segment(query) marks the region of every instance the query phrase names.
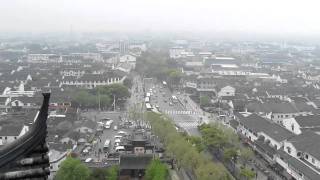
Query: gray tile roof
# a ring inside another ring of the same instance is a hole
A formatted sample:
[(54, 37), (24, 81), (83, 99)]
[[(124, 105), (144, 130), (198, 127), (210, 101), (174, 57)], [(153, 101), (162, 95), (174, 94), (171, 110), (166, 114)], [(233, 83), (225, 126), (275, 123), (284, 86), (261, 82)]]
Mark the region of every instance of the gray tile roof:
[(313, 106), (309, 105), (305, 102), (299, 102), (294, 104), (298, 111), (301, 112), (312, 112), (314, 110)]
[(303, 127), (319, 127), (320, 125), (320, 115), (309, 115), (307, 116), (299, 116), (295, 117), (295, 119), (300, 126)]
[(320, 150), (319, 152), (320, 146), (320, 135), (312, 131), (305, 131), (299, 135), (292, 137), (287, 141), (291, 142), (299, 151), (310, 153), (309, 154), (316, 158), (320, 160)]
[(308, 177), (305, 179), (315, 180), (319, 180), (320, 178), (320, 173), (313, 170), (305, 164), (302, 161), (295, 158), (291, 156), (282, 150), (279, 150), (278, 153), (283, 160), (284, 161), (292, 168), (301, 173), (306, 177)]
[(23, 125), (7, 125), (5, 126), (1, 126), (0, 131), (0, 136), (19, 136), (20, 133), (23, 127)]
[(266, 119), (261, 117), (256, 114), (252, 114), (251, 116), (245, 117), (240, 118), (240, 121), (245, 127), (250, 129), (255, 132), (263, 132), (275, 140), (279, 142), (280, 142), (294, 136), (294, 134), (277, 124), (267, 120)]
[(264, 103), (256, 102), (255, 103), (251, 103), (246, 106), (247, 110), (251, 112), (264, 112), (269, 113), (267, 112), (278, 113), (295, 113), (299, 112), (298, 110), (293, 104), (284, 102), (279, 103), (277, 102), (268, 102)]

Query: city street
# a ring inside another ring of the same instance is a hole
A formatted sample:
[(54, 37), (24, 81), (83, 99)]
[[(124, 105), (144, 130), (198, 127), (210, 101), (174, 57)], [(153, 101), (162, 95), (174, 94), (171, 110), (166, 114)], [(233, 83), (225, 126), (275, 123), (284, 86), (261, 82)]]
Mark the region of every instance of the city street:
[(185, 130), (188, 134), (198, 136), (200, 135), (198, 131), (197, 127), (199, 124), (203, 119), (203, 113), (202, 115), (200, 111), (195, 111), (194, 109), (188, 108), (191, 106), (186, 106), (181, 103), (181, 99), (180, 101), (179, 98), (177, 102), (172, 102), (171, 97), (172, 99), (172, 95), (178, 96), (175, 94), (171, 93), (167, 87), (163, 87), (163, 85), (159, 84), (153, 84), (150, 86), (149, 84), (149, 87), (154, 87), (152, 92), (152, 96), (151, 97), (150, 102), (154, 107), (158, 107), (158, 110), (163, 113), (166, 114), (173, 119), (174, 123), (179, 127)]
[(86, 155), (82, 155), (82, 158), (92, 158), (94, 162), (97, 162), (106, 161), (106, 160), (108, 153), (103, 152), (103, 147), (106, 140), (108, 139), (111, 141), (110, 145), (109, 152), (113, 152), (114, 140), (114, 136), (117, 135), (120, 130), (128, 132), (132, 130), (125, 129), (121, 129), (119, 128), (116, 130), (114, 130), (114, 126), (118, 126), (118, 127), (121, 122), (120, 117), (124, 119), (124, 113), (122, 112), (106, 112), (92, 111), (88, 111), (90, 112), (85, 112), (81, 114), (81, 116), (91, 120), (94, 121), (98, 122), (105, 118), (109, 118), (114, 121), (113, 122), (109, 130), (104, 128), (101, 134), (99, 133), (95, 133), (99, 136), (95, 136), (93, 146), (91, 151)]

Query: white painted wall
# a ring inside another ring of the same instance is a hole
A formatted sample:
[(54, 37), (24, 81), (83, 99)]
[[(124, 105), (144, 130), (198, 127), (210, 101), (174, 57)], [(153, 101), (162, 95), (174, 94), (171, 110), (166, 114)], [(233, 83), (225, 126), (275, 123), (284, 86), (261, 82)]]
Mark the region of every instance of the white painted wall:
[(124, 55), (119, 58), (119, 60), (121, 63), (130, 62), (136, 62), (136, 57), (128, 54), (126, 55)]
[(253, 142), (257, 140), (259, 138), (257, 136), (252, 133), (247, 129), (241, 126), (239, 129), (241, 133)]
[[(292, 145), (293, 144), (287, 141), (284, 141), (283, 146), (284, 144), (284, 151), (293, 157), (298, 158), (300, 158), (297, 156), (297, 152), (298, 152), (296, 148)], [(290, 152), (289, 150), (290, 148)]]
[(304, 153), (304, 159), (314, 166), (318, 169), (320, 169), (320, 161), (311, 155), (305, 152)]
[(234, 88), (230, 86), (228, 86), (221, 88), (222, 89), (218, 92), (218, 96), (220, 97), (227, 96), (235, 96), (235, 88)]
[(302, 132), (301, 133), (301, 128), (299, 124), (298, 124), (294, 118), (290, 118), (288, 119), (284, 119), (280, 122), (282, 122), (281, 124), (287, 129), (297, 135), (301, 134)]
[(260, 136), (261, 135), (265, 137), (265, 141), (269, 140), (270, 142), (270, 146), (275, 147), (277, 148), (275, 149), (280, 149), (282, 145), (282, 143), (275, 140), (268, 135), (263, 132), (259, 132), (258, 135)]

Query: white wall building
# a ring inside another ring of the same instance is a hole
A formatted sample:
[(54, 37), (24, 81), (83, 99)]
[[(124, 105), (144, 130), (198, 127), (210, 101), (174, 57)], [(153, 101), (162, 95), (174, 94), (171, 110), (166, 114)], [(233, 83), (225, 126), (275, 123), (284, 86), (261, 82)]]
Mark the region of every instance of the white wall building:
[(181, 58), (181, 56), (182, 58), (181, 53), (185, 52), (185, 49), (182, 47), (172, 47), (174, 48), (170, 48), (169, 53), (170, 58), (175, 59)]
[(0, 129), (0, 145), (5, 145), (11, 143), (17, 139), (22, 136), (28, 131), (29, 131), (29, 126), (21, 125), (14, 125), (16, 126), (9, 125), (11, 126), (7, 125), (9, 126), (1, 126)]
[(221, 88), (219, 92), (218, 93), (218, 97), (233, 96), (235, 96), (235, 88), (234, 88), (230, 86), (226, 86), (222, 88)]

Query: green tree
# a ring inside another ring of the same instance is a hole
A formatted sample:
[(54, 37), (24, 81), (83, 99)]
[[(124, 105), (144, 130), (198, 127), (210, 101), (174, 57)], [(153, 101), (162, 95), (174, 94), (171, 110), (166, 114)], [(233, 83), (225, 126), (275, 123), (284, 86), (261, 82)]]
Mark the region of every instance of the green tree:
[(196, 147), (196, 148), (198, 152), (202, 152), (205, 148), (205, 146), (203, 142), (201, 137), (195, 136), (187, 136), (187, 140), (195, 147)]
[[(106, 109), (111, 106), (112, 102), (112, 100), (110, 96), (106, 95), (100, 95), (99, 97), (98, 95), (98, 99), (100, 96), (100, 107), (102, 108), (106, 108)], [(98, 100), (99, 102), (99, 99)]]
[(81, 107), (90, 108), (96, 108), (98, 107), (107, 109), (108, 108), (113, 104), (114, 98), (117, 104), (118, 101), (123, 103), (129, 96), (130, 98), (130, 92), (129, 92), (127, 87), (121, 84), (111, 84), (113, 85), (101, 86), (100, 88), (100, 86), (92, 90), (78, 90), (74, 92), (72, 92), (72, 100)]
[(223, 157), (225, 161), (229, 161), (232, 159), (236, 160), (235, 159), (237, 158), (238, 154), (238, 152), (236, 148), (225, 148), (223, 152)]
[(113, 95), (115, 97), (116, 101), (120, 99), (125, 99), (129, 97), (130, 97), (130, 92), (129, 92), (127, 87), (121, 84), (110, 84), (112, 85), (102, 86), (97, 88), (98, 93), (100, 93), (102, 95), (107, 95), (113, 99)]
[(119, 167), (114, 165), (115, 166), (111, 166), (107, 171), (107, 174), (106, 179), (109, 180), (117, 180), (118, 178), (119, 171)]
[(182, 73), (179, 70), (175, 69), (171, 69), (167, 71), (167, 77), (168, 77), (167, 81), (168, 81), (170, 86), (172, 87), (177, 85), (179, 84), (182, 77)]
[(81, 90), (77, 91), (73, 94), (72, 99), (78, 103), (80, 107), (88, 105), (87, 104), (87, 100), (89, 95), (87, 91), (85, 90)]
[(90, 171), (89, 168), (84, 165), (80, 160), (80, 159), (69, 157), (67, 157), (61, 164), (61, 165), (55, 177), (56, 180), (85, 180), (89, 179), (90, 175)]
[[(158, 136), (165, 146), (166, 154), (174, 159), (176, 163), (178, 168), (182, 167), (195, 173), (197, 179), (205, 180), (207, 179), (213, 180), (217, 179), (222, 180), (226, 180), (230, 178), (228, 173), (225, 168), (211, 161), (207, 155), (203, 153), (199, 153), (196, 147), (191, 141), (197, 142), (198, 140), (196, 137), (195, 140), (188, 139), (188, 136), (178, 132), (177, 131), (169, 118), (165, 116), (156, 114), (154, 113), (148, 112), (146, 118), (150, 122), (152, 129), (153, 133)], [(210, 128), (212, 126), (207, 125), (203, 125), (199, 129)]]
[(240, 157), (242, 161), (244, 166), (246, 167), (247, 164), (249, 160), (253, 158), (254, 154), (252, 150), (249, 148), (242, 148), (240, 151)]
[(222, 149), (228, 142), (228, 140), (226, 136), (223, 131), (219, 127), (217, 124), (214, 124), (210, 125), (200, 126), (200, 131), (202, 135), (204, 142), (205, 143), (207, 147), (215, 149)]
[(200, 98), (200, 106), (209, 106), (210, 104), (210, 97), (206, 95), (202, 96)]
[(256, 175), (257, 174), (253, 171), (247, 168), (242, 168), (240, 172), (240, 175), (248, 180), (249, 180), (253, 179)]
[(145, 179), (148, 180), (166, 180), (168, 176), (168, 170), (167, 165), (163, 164), (159, 159), (155, 159), (153, 160), (152, 160), (148, 167), (147, 167), (145, 175)]
[(168, 76), (168, 73), (169, 69), (176, 69), (176, 63), (172, 63), (175, 61), (170, 59), (169, 60), (169, 55), (167, 51), (164, 51), (160, 50), (160, 51), (152, 49), (149, 49), (149, 50), (141, 54), (141, 56), (137, 58), (136, 68), (135, 70), (143, 76), (148, 77), (155, 77), (159, 80), (162, 81), (166, 81)]
[(130, 89), (132, 86), (133, 85), (132, 78), (127, 78), (123, 81), (123, 85)]
[(204, 163), (203, 163), (197, 167), (196, 168), (196, 173), (197, 179), (206, 180), (229, 180), (230, 178), (230, 176), (226, 171), (222, 165), (214, 165), (214, 164), (207, 161)]
[(107, 176), (107, 169), (103, 168), (94, 168), (92, 171), (91, 175), (90, 176), (90, 180), (102, 180), (106, 178)]

